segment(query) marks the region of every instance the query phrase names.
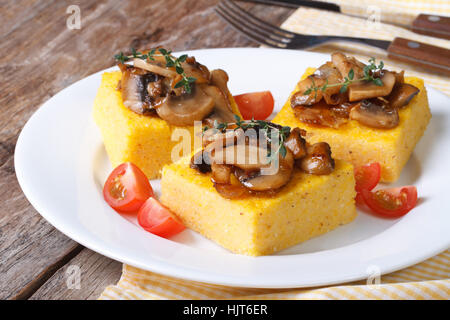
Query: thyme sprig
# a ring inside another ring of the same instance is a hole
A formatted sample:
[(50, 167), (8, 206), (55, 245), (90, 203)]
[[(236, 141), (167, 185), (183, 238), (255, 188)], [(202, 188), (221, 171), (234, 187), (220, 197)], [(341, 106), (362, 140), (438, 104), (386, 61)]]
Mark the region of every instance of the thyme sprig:
[(314, 92), (317, 98), (317, 92), (320, 91), (324, 92), (331, 87), (342, 86), (340, 89), (340, 93), (343, 93), (347, 91), (349, 85), (353, 83), (358, 82), (366, 81), (371, 82), (378, 86), (383, 86), (383, 83), (381, 79), (377, 77), (373, 77), (376, 71), (381, 71), (384, 66), (384, 62), (382, 61), (376, 66), (376, 61), (373, 57), (368, 60), (370, 63), (363, 68), (363, 72), (364, 76), (360, 78), (356, 79), (355, 78), (354, 70), (351, 68), (346, 77), (344, 77), (344, 81), (339, 83), (329, 84), (327, 79), (323, 86), (316, 86), (314, 79), (315, 78), (311, 78), (312, 84), (302, 95), (308, 95)]
[[(267, 121), (250, 119), (252, 120), (242, 120), (239, 116), (235, 115), (236, 122), (232, 123), (220, 123), (216, 120), (214, 121), (213, 128), (220, 132), (224, 133), (230, 126), (234, 126), (233, 130), (241, 129), (245, 131), (250, 128), (258, 129), (265, 136), (267, 140), (270, 144), (274, 143), (278, 143), (278, 148), (272, 154), (270, 149), (268, 149), (267, 157), (268, 163), (269, 163), (277, 159), (279, 154), (284, 158), (288, 152), (284, 143), (290, 134), (291, 128), (287, 126), (281, 126)], [(209, 129), (208, 125), (203, 128), (203, 132)], [(273, 137), (279, 141), (272, 141), (272, 134), (275, 133)]]
[(162, 48), (152, 49), (146, 54), (139, 52), (134, 48), (131, 48), (132, 55), (128, 56), (121, 52), (113, 57), (119, 62), (123, 64), (133, 58), (140, 59), (148, 61), (155, 61), (154, 56), (156, 55), (163, 56), (166, 62), (166, 67), (171, 68), (173, 67), (177, 73), (182, 77), (181, 80), (176, 83), (174, 87), (177, 88), (183, 87), (186, 93), (191, 93), (192, 89), (191, 84), (196, 81), (196, 77), (188, 77), (185, 72), (181, 64), (181, 63), (185, 62), (188, 57), (187, 55), (181, 55), (180, 57), (176, 58), (172, 56), (172, 51)]

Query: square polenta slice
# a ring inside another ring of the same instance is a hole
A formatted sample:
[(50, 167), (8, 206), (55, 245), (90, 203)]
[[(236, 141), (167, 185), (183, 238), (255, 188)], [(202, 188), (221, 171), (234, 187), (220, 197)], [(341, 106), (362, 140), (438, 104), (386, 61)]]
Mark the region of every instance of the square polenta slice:
[(291, 179), (275, 196), (251, 196), (241, 199), (225, 199), (215, 189), (210, 179), (210, 174), (203, 174), (189, 167), (189, 158), (185, 157), (174, 163), (163, 168), (161, 184), (162, 191), (161, 202), (175, 213), (186, 226), (214, 241), (232, 252), (251, 256), (268, 255), (330, 231), (343, 224), (350, 223), (356, 216), (355, 199), (355, 184), (352, 165), (343, 161), (337, 161), (334, 173), (322, 176), (306, 174), (296, 168)]
[[(357, 121), (352, 120), (338, 128), (321, 127), (305, 124), (296, 118), (290, 104), (290, 97), (282, 109), (272, 121), (285, 126), (299, 127), (307, 131), (306, 139), (311, 143), (323, 141), (328, 143), (331, 147), (334, 158), (345, 160), (351, 162), (356, 166), (360, 166), (374, 162), (379, 162), (382, 170), (381, 177), (381, 182), (395, 182), (399, 177), (402, 169), (407, 162), (415, 146), (424, 133), (431, 117), (426, 90), (422, 79), (414, 77), (405, 77), (405, 82), (415, 86), (421, 91), (411, 100), (408, 105), (399, 110), (400, 124), (392, 129), (377, 129), (364, 126)], [(302, 78), (314, 73), (315, 68), (308, 68)], [(297, 88), (291, 93), (293, 94), (299, 89)]]
[[(102, 81), (94, 101), (93, 114), (94, 119), (101, 132), (104, 144), (111, 163), (113, 168), (124, 162), (131, 162), (138, 166), (146, 174), (149, 179), (159, 178), (161, 168), (165, 165), (172, 162), (172, 150), (180, 141), (171, 141), (172, 133), (177, 129), (181, 128), (188, 129), (190, 133), (191, 143), (191, 149), (189, 153), (192, 151), (194, 140), (194, 126), (188, 126), (183, 127), (171, 125), (157, 116), (140, 115), (130, 110), (124, 106), (120, 90), (116, 89), (119, 81), (122, 76), (120, 71), (114, 72), (105, 72), (102, 76)], [(234, 113), (240, 115), (238, 108), (234, 101), (233, 97), (229, 95), (229, 99)]]

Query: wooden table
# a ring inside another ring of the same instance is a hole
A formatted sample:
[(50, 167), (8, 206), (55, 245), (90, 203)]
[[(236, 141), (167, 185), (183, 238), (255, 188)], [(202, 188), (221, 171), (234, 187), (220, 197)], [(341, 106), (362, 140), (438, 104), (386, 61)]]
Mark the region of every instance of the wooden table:
[[(81, 1), (41, 0), (10, 1), (0, 8), (0, 89), (0, 192), (2, 203), (0, 210), (0, 299), (96, 299), (107, 285), (116, 284), (121, 274), (121, 264), (83, 247), (61, 233), (44, 220), (29, 203), (19, 187), (14, 171), (14, 151), (17, 138), (23, 126), (40, 105), (65, 87), (93, 73), (113, 65), (113, 54), (133, 47), (143, 49), (159, 45), (176, 50), (222, 47), (254, 47), (258, 44), (237, 33), (214, 13), (215, 0), (175, 0), (109, 1), (85, 0)], [(257, 15), (278, 25), (287, 18), (292, 10), (284, 8), (249, 4), (240, 4)], [(81, 12), (81, 29), (69, 29), (65, 23), (70, 14), (65, 13), (70, 4), (78, 4)], [(78, 266), (81, 272), (80, 289), (69, 289), (67, 284), (69, 266)]]

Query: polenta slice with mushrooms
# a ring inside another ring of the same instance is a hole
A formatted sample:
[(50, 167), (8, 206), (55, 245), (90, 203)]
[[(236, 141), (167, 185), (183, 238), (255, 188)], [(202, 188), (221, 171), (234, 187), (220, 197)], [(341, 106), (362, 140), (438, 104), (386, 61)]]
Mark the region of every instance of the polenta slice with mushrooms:
[(94, 102), (93, 116), (96, 123), (100, 129), (105, 147), (113, 167), (125, 162), (131, 162), (139, 166), (150, 179), (159, 178), (161, 168), (172, 161), (172, 149), (181, 141), (171, 141), (172, 134), (178, 129), (187, 129), (190, 135), (189, 145), (192, 149), (194, 138), (194, 120), (211, 125), (216, 121), (234, 121), (234, 115), (239, 115), (238, 109), (227, 87), (228, 77), (225, 71), (219, 69), (210, 71), (207, 67), (197, 62), (194, 57), (182, 56), (176, 58), (168, 51), (162, 48), (158, 48), (149, 51), (139, 52), (133, 51), (131, 56), (117, 55), (120, 71), (103, 73), (101, 84)]
[(255, 256), (271, 254), (329, 231), (343, 224), (351, 222), (356, 216), (355, 201), (355, 183), (352, 165), (343, 161), (335, 161), (332, 157), (329, 145), (323, 142), (308, 144), (303, 137), (306, 133), (298, 128), (283, 127), (269, 122), (252, 120), (223, 124), (207, 129), (203, 135), (203, 148), (195, 153), (191, 158), (187, 157), (163, 168), (161, 184), (162, 190), (161, 202), (175, 213), (187, 226), (235, 253)]
[(325, 140), (330, 145), (335, 158), (352, 162), (356, 167), (375, 162), (381, 163), (381, 182), (392, 182), (398, 179), (415, 146), (425, 131), (431, 116), (423, 80), (413, 77), (404, 77), (404, 71), (399, 73), (386, 70), (382, 62), (377, 65), (374, 59), (370, 59), (368, 64), (364, 64), (337, 51), (332, 55), (331, 60), (317, 69), (308, 68), (282, 109), (272, 122), (287, 126), (297, 126), (308, 131), (307, 140), (312, 143)]

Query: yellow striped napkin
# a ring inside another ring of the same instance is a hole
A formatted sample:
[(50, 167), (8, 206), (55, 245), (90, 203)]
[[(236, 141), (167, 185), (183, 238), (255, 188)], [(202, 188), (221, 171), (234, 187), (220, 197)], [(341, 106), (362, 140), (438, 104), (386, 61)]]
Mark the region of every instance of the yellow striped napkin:
[[(319, 288), (297, 289), (254, 289), (229, 287), (182, 280), (168, 277), (146, 271), (127, 265), (123, 265), (123, 274), (117, 285), (107, 287), (99, 299), (450, 299), (450, 249), (443, 253), (419, 264), (382, 277), (379, 285), (368, 285), (363, 281), (344, 285)], [(402, 37), (443, 47), (450, 48), (450, 41), (419, 35), (405, 29), (380, 22), (408, 24), (420, 13), (427, 13), (443, 15), (450, 15), (450, 1), (446, 0), (415, 1), (401, 0), (391, 1), (385, 0), (342, 0), (338, 1), (344, 12), (354, 15), (371, 17), (367, 19), (344, 16), (340, 14), (312, 9), (300, 8), (294, 12), (282, 26), (284, 29), (306, 34), (343, 35), (391, 40), (396, 36)], [(448, 78), (432, 74), (405, 64), (388, 60), (385, 51), (366, 46), (339, 42), (326, 45), (312, 49), (317, 52), (330, 53), (341, 50), (364, 61), (371, 57), (381, 58), (390, 69), (407, 70), (407, 74), (424, 78), (427, 83), (450, 96), (450, 82)], [(299, 74), (304, 72), (300, 69)]]
[(450, 250), (447, 251), (426, 261), (406, 269), (381, 277), (380, 284), (367, 285), (364, 281), (338, 286), (310, 289), (254, 289), (229, 287), (182, 280), (164, 276), (127, 265), (123, 265), (123, 274), (117, 285), (106, 288), (99, 299), (450, 299)]

